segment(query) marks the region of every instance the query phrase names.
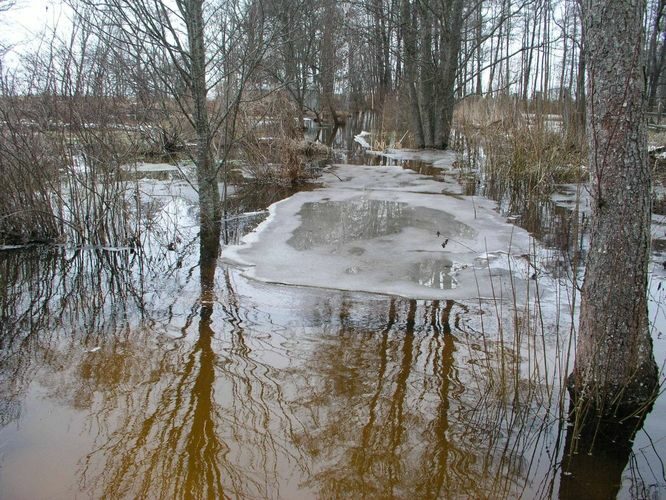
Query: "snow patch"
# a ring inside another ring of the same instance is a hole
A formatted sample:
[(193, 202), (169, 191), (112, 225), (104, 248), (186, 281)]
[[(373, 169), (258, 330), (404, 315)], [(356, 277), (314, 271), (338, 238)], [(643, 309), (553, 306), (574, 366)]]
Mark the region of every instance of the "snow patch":
[(370, 150), (371, 146), (365, 138), (371, 135), (370, 133), (366, 131), (362, 131), (354, 137), (354, 141), (359, 144), (364, 148)]

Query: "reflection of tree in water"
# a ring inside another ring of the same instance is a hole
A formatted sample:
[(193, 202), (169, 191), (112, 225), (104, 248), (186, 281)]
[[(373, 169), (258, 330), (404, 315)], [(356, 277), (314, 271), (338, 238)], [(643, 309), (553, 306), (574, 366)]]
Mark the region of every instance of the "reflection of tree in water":
[(304, 250), (323, 245), (344, 245), (351, 242), (398, 234), (406, 228), (413, 227), (426, 231), (433, 235), (440, 231), (444, 237), (468, 237), (476, 233), (473, 229), (457, 221), (452, 214), (443, 211), (422, 207), (414, 208), (405, 203), (385, 200), (361, 199), (345, 201), (329, 201), (304, 204), (299, 212), (301, 224), (287, 242), (297, 250)]
[[(455, 348), (448, 324), (453, 302), (442, 304), (435, 302), (425, 306), (419, 319), (416, 301), (403, 302), (392, 298), (385, 315), (386, 323), (382, 328), (368, 328), (342, 316), (337, 340), (316, 353), (312, 365), (304, 368), (306, 374), (312, 369), (317, 375), (310, 388), (317, 393), (307, 395), (306, 403), (315, 400), (318, 408), (308, 404), (313, 423), (308, 433), (301, 437), (304, 446), (314, 458), (331, 465), (318, 472), (310, 481), (326, 497), (351, 497), (358, 496), (381, 497), (404, 496), (431, 497), (445, 492), (448, 455), (457, 451), (447, 443), (449, 392), (461, 390), (452, 361)], [(424, 369), (433, 377), (423, 378)]]
[(137, 323), (143, 321), (144, 304), (140, 281), (133, 272), (142, 263), (142, 254), (127, 251), (111, 252), (98, 249), (71, 251), (56, 248), (25, 250), (18, 252), (3, 252), (0, 256), (0, 312), (2, 320), (0, 324), (0, 423), (5, 424), (18, 417), (24, 392), (38, 372), (38, 367), (46, 365), (55, 373), (66, 371), (81, 348), (73, 350), (72, 345), (92, 347), (101, 343), (106, 336), (117, 340), (127, 332), (125, 326), (130, 316)]
[[(2, 261), (6, 292), (1, 300), (3, 318), (17, 318), (11, 322), (2, 321), (0, 409), (3, 424), (20, 417), (20, 403), (36, 376), (56, 404), (66, 404), (88, 415), (89, 430), (96, 436), (93, 450), (81, 462), (79, 488), (93, 496), (175, 496), (212, 497), (252, 495), (263, 498), (276, 488), (279, 472), (278, 453), (286, 463), (296, 463), (299, 457), (280, 442), (280, 429), (289, 428), (283, 409), (274, 404), (281, 391), (267, 367), (256, 360), (243, 329), (244, 315), (227, 272), (224, 285), (215, 281), (218, 246), (203, 245), (200, 259), (163, 253), (170, 261), (159, 265), (159, 256), (137, 264), (138, 255), (128, 252), (85, 252), (50, 256), (38, 265), (24, 254)], [(184, 321), (180, 339), (157, 335), (168, 325)], [(221, 297), (214, 296), (216, 287), (224, 290)], [(199, 284), (191, 279), (199, 275)]]
[[(224, 275), (224, 284), (215, 281), (218, 248), (201, 248), (201, 296), (192, 309), (198, 311), (198, 327), (192, 340), (188, 334), (188, 322), (183, 328), (183, 337), (167, 346), (162, 360), (149, 354), (138, 384), (107, 389), (102, 395), (102, 402), (92, 406), (92, 415), (100, 424), (96, 447), (83, 464), (81, 488), (95, 495), (177, 498), (269, 497), (278, 488), (280, 469), (278, 454), (297, 459), (291, 451), (287, 454), (278, 429), (288, 426), (288, 417), (271, 405), (279, 395), (280, 388), (271, 378), (269, 369), (253, 358), (252, 350), (246, 342), (243, 327), (244, 317), (228, 274)], [(224, 311), (220, 318), (213, 313), (218, 306)], [(221, 297), (216, 297), (216, 290), (222, 290)]]
[[(298, 438), (298, 444), (312, 457), (314, 474), (307, 484), (325, 497), (387, 497), (446, 498), (461, 496), (477, 498), (497, 498), (523, 494), (538, 465), (533, 463), (535, 449), (543, 450), (545, 439), (552, 430), (534, 411), (535, 403), (526, 398), (513, 409), (513, 400), (499, 398), (490, 371), (469, 366), (482, 355), (497, 357), (503, 351), (488, 341), (485, 353), (467, 353), (471, 339), (453, 337), (452, 327), (465, 312), (453, 302), (422, 302), (391, 299), (383, 313), (376, 310), (374, 317), (344, 313), (353, 306), (342, 306), (340, 316), (321, 320), (339, 326), (302, 369), (299, 381), (298, 414), (306, 429)], [(384, 317), (384, 325), (377, 324), (376, 316)], [(552, 464), (546, 459), (542, 467), (549, 469)]]
[[(571, 404), (570, 424), (567, 428), (565, 446), (562, 461), (559, 495), (560, 500), (574, 500), (579, 498), (594, 499), (605, 499), (616, 498), (621, 488), (623, 479), (622, 475), (633, 454), (634, 438), (643, 425), (645, 418), (651, 407), (646, 407), (637, 413), (621, 416), (614, 420), (591, 418), (587, 414), (587, 409)], [(644, 477), (633, 478), (634, 488), (632, 496), (638, 498), (653, 498)], [(663, 464), (660, 476), (664, 477)]]
[[(214, 401), (214, 389), (216, 356), (212, 350), (213, 332), (211, 328), (210, 305), (201, 305), (197, 340), (191, 345), (183, 342), (168, 349), (162, 362), (150, 357), (154, 364), (143, 375), (139, 385), (132, 387), (118, 386), (102, 394), (105, 400), (101, 408), (94, 408), (96, 418), (106, 423), (100, 430), (97, 441), (99, 445), (86, 459), (83, 477), (85, 482), (90, 481), (91, 493), (112, 497), (116, 496), (203, 497), (223, 497), (223, 478), (239, 487), (243, 484), (233, 469), (228, 467), (222, 457), (228, 450), (220, 440), (218, 426), (223, 420)], [(108, 425), (110, 433), (104, 433)]]
[[(507, 340), (505, 345), (461, 324), (471, 314), (455, 302), (428, 302), (310, 291), (297, 297), (310, 305), (287, 311), (267, 309), (237, 294), (233, 274), (226, 270), (216, 276), (217, 247), (203, 246), (199, 256), (184, 257), (184, 266), (174, 271), (178, 255), (160, 265), (128, 252), (55, 253), (34, 266), (34, 261), (3, 259), (0, 277), (9, 292), (0, 298), (3, 318), (17, 318), (17, 322), (1, 322), (0, 365), (2, 424), (17, 418), (23, 392), (38, 373), (51, 398), (88, 414), (89, 431), (95, 434), (94, 448), (81, 462), (79, 490), (91, 496), (276, 497), (305, 489), (323, 497), (472, 497), (553, 496), (557, 486), (554, 464), (560, 459), (556, 414), (548, 414), (552, 394), (537, 385), (536, 357), (522, 359), (535, 345), (522, 350)], [(587, 475), (579, 457), (563, 467), (561, 497), (566, 498), (567, 481)], [(181, 326), (179, 338), (163, 335), (165, 324)], [(295, 323), (309, 326), (308, 332), (290, 331)], [(598, 460), (587, 468), (601, 474)], [(621, 473), (628, 455), (614, 467)], [(542, 484), (529, 484), (536, 476)]]

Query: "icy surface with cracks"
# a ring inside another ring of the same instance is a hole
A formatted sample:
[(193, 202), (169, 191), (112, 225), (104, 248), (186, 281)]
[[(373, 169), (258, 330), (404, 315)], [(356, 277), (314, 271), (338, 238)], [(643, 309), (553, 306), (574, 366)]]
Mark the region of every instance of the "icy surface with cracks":
[(378, 167), (347, 165), (338, 165), (321, 179), (325, 187), (309, 192), (301, 192), (270, 207), (270, 215), (254, 232), (245, 237), (240, 245), (228, 247), (223, 252), (224, 260), (243, 266), (245, 276), (263, 281), (296, 285), (390, 294), (421, 299), (447, 299), (496, 298), (522, 302), (534, 294), (536, 268), (530, 257), (530, 238), (527, 232), (508, 223), (496, 212), (494, 203), (484, 199), (441, 194), (442, 185), (429, 177), (396, 167)]

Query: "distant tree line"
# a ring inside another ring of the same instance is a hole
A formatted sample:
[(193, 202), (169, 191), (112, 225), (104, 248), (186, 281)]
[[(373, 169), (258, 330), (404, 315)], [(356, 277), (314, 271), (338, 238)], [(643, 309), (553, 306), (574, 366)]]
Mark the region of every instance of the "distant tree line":
[[(579, 2), (572, 0), (367, 0), (239, 0), (176, 1), (68, 0), (75, 12), (71, 37), (48, 53), (54, 59), (34, 70), (29, 93), (51, 92), (125, 97), (151, 104), (150, 109), (166, 95), (184, 105), (185, 116), (195, 118), (197, 108), (201, 124), (208, 119), (192, 94), (194, 90), (216, 105), (208, 131), (199, 126), (198, 133), (202, 138), (220, 128), (238, 100), (231, 97), (253, 89), (266, 93), (283, 91), (289, 98), (299, 119), (307, 116), (336, 125), (343, 122), (346, 114), (371, 110), (409, 130), (415, 146), (443, 148), (448, 147), (455, 101), (473, 96), (509, 96), (523, 100), (566, 103), (567, 118), (581, 124), (585, 101), (585, 60), (581, 56), (584, 44)], [(666, 58), (664, 0), (650, 0), (644, 20), (648, 108), (656, 108), (664, 96), (663, 71)], [(196, 49), (196, 32), (201, 32), (201, 50)], [(221, 105), (220, 94), (226, 94), (227, 107)], [(25, 59), (28, 68), (36, 62)], [(12, 5), (5, 0), (0, 9)], [(53, 78), (56, 71), (64, 78)]]

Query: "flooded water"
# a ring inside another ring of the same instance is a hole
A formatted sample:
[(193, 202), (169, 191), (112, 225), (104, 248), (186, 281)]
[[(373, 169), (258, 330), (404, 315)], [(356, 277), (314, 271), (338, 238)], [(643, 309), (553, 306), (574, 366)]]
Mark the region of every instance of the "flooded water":
[[(561, 263), (568, 240), (544, 229), (543, 244), (505, 223), (487, 201), (449, 195), (448, 181), (394, 167), (355, 170), (340, 166), (314, 191), (299, 193), (265, 210), (276, 194), (239, 195), (222, 229), (222, 250), (197, 239), (196, 209), (188, 193), (174, 190), (173, 180), (151, 178), (143, 187), (155, 195), (153, 218), (156, 228), (139, 249), (37, 247), (0, 252), (0, 499), (87, 498), (662, 498), (666, 493), (663, 459), (666, 449), (666, 403), (661, 396), (644, 422), (634, 422), (612, 436), (614, 446), (597, 454), (571, 453), (572, 431), (566, 419), (568, 401), (560, 383), (570, 371), (571, 291)], [(655, 267), (650, 281), (657, 362), (666, 360), (662, 282), (666, 274)], [(564, 210), (572, 192), (566, 190), (552, 211)]]

